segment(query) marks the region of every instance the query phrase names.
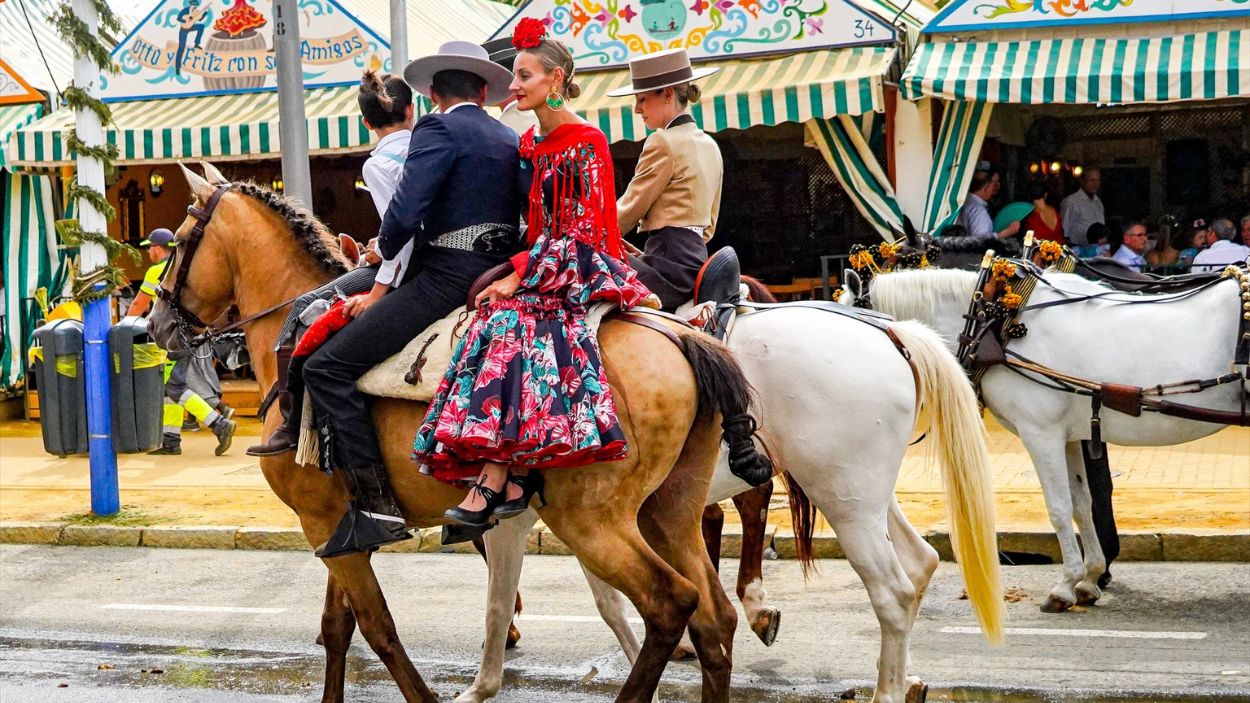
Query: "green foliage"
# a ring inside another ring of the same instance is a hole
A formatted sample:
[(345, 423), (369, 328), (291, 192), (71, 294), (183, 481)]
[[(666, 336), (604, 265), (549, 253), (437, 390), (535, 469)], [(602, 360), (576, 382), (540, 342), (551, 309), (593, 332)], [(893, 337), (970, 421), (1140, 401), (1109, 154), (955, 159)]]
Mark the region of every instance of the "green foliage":
[[(68, 247), (80, 247), (85, 243), (97, 244), (105, 250), (108, 264), (87, 274), (74, 275), (73, 288), (74, 298), (82, 304), (110, 296), (117, 287), (126, 283), (126, 277), (122, 269), (111, 262), (123, 254), (129, 255), (136, 264), (142, 260), (135, 248), (109, 237), (106, 232), (85, 231), (78, 220), (61, 220), (56, 223), (57, 232)], [(88, 57), (103, 73), (117, 73), (117, 67), (110, 59), (108, 46), (92, 33), (86, 23), (76, 16), (68, 2), (63, 2), (50, 18), (64, 41), (78, 57)], [(71, 84), (62, 94), (66, 104), (75, 111), (89, 110), (97, 115), (105, 129), (112, 122), (112, 114), (107, 105), (80, 87)], [(80, 184), (76, 178), (66, 188), (66, 199), (77, 202), (79, 209), (88, 204), (110, 221), (117, 215), (103, 192)], [(107, 143), (99, 146), (88, 145), (72, 129), (66, 141), (70, 150), (82, 156), (100, 161), (106, 173), (112, 172), (118, 153), (116, 146)], [(98, 16), (98, 26), (102, 32), (118, 35), (123, 34), (123, 26), (105, 0), (92, 0)]]
[(106, 172), (112, 172), (111, 164), (117, 157), (119, 153), (118, 149), (115, 145), (107, 143), (99, 147), (88, 146), (77, 137), (76, 130), (71, 130), (66, 140), (69, 150), (75, 153), (100, 160), (106, 164)]
[(71, 83), (61, 94), (65, 102), (72, 110), (90, 110), (98, 115), (102, 124), (107, 125), (112, 122), (111, 110), (106, 103), (92, 98), (87, 92)]

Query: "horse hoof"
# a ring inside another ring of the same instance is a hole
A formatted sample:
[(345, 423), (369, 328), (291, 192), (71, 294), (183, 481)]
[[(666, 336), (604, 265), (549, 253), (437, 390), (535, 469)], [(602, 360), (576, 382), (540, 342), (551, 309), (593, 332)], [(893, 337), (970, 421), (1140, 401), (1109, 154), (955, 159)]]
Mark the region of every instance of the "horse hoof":
[(1072, 608), (1074, 604), (1059, 598), (1051, 594), (1044, 603), (1040, 606), (1040, 610), (1045, 613), (1063, 613), (1068, 611)]
[(926, 703), (927, 700), (928, 686), (919, 680), (911, 684), (905, 695), (905, 703)]
[(688, 661), (696, 659), (697, 655), (693, 648), (684, 644), (679, 644), (674, 650), (672, 655), (670, 657), (670, 661)]
[(1093, 606), (1099, 599), (1102, 593), (1098, 592), (1092, 592), (1079, 588), (1076, 589), (1077, 599), (1077, 605), (1084, 606)]
[(518, 628), (514, 624), (510, 624), (506, 642), (506, 649), (514, 649), (517, 645), (521, 637), (521, 634)]
[(1100, 589), (1106, 589), (1111, 582), (1113, 578), (1111, 573), (1108, 569), (1099, 577), (1098, 581), (1098, 585)]
[(763, 643), (767, 646), (771, 646), (775, 641), (780, 624), (781, 614), (779, 610), (775, 608), (768, 608), (761, 611), (752, 624), (751, 628)]

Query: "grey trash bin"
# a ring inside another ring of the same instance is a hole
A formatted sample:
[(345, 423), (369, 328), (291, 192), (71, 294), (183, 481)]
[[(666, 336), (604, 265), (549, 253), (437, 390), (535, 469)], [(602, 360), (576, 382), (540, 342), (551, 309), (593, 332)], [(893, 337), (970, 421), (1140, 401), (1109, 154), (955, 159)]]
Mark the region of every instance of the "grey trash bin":
[(163, 368), (165, 353), (148, 336), (146, 319), (137, 316), (124, 318), (109, 330), (109, 345), (112, 362), (111, 366), (113, 439), (115, 450), (120, 453), (144, 452), (160, 446), (162, 438), (163, 382)]
[(40, 397), (40, 420), (45, 451), (62, 457), (72, 454), (88, 454), (88, 440), (83, 359), (83, 324), (75, 320), (57, 320), (39, 327), (34, 334), (42, 355), (34, 364)]

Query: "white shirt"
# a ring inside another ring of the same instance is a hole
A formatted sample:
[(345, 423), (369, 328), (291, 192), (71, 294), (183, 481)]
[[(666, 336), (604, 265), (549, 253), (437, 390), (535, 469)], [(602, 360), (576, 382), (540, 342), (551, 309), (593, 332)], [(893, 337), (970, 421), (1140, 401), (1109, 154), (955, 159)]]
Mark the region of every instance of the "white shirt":
[(1141, 272), (1147, 262), (1142, 254), (1138, 254), (1134, 252), (1126, 245), (1121, 245), (1112, 257), (1113, 260), (1135, 271)]
[(1208, 248), (1198, 253), (1194, 260), (1191, 268), (1191, 272), (1213, 272), (1222, 271), (1226, 266), (1234, 264), (1245, 263), (1250, 254), (1250, 247), (1240, 245), (1228, 240), (1219, 239)]
[(1099, 223), (1105, 224), (1105, 212), (1103, 204), (1097, 194), (1091, 196), (1083, 190), (1078, 189), (1075, 193), (1068, 196), (1061, 202), (1060, 210), (1065, 238), (1070, 245), (1083, 246), (1090, 244), (1087, 239), (1087, 231), (1092, 224)]
[[(398, 185), (406, 158), (411, 137), (411, 130), (398, 130), (387, 135), (381, 139), (362, 168), (362, 175), (380, 217), (384, 216)], [(383, 260), (374, 281), (385, 285), (397, 286), (401, 279), (401, 272), (407, 269), (414, 245), (411, 239), (393, 259)]]

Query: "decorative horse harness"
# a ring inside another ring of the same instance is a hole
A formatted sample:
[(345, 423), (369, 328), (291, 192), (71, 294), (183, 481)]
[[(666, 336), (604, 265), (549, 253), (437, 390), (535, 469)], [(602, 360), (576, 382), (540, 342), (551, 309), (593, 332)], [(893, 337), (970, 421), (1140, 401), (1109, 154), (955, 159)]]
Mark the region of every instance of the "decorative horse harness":
[[(222, 197), (230, 189), (231, 183), (219, 185), (207, 201), (203, 209), (192, 205), (187, 208), (188, 215), (194, 218), (195, 222), (186, 240), (172, 250), (171, 256), (162, 276), (160, 285), (157, 289), (157, 297), (168, 305), (173, 313), (176, 330), (186, 349), (195, 349), (206, 342), (213, 342), (249, 323), (267, 316), (295, 302), (299, 296), (283, 301), (217, 329), (212, 328), (197, 315), (183, 305), (181, 298), (195, 253), (209, 223)], [(175, 267), (178, 272), (171, 291), (163, 287), (164, 280)]]
[[(1220, 273), (1187, 275), (1162, 278), (1142, 276), (1141, 280), (1110, 274), (1081, 261), (1057, 244), (1044, 241), (1037, 246), (1028, 243), (1022, 261), (994, 257), (992, 250), (986, 254), (959, 339), (958, 359), (980, 393), (980, 379), (990, 367), (1002, 365), (1025, 378), (1050, 389), (1086, 396), (1091, 399), (1091, 440), (1101, 443), (1100, 411), (1103, 406), (1136, 418), (1145, 410), (1189, 420), (1227, 425), (1249, 426), (1247, 383), (1250, 372), (1250, 277), (1244, 269), (1232, 265)], [(1018, 318), (1024, 311), (1077, 303), (1123, 293), (1128, 289), (1164, 294), (1168, 297), (1123, 301), (1126, 305), (1184, 300), (1221, 283), (1225, 278), (1236, 278), (1239, 283), (1239, 330), (1233, 364), (1242, 369), (1215, 378), (1164, 383), (1147, 388), (1089, 380), (1055, 370), (1007, 348), (1008, 341), (1025, 336), (1029, 330)], [(1106, 282), (1114, 289), (1092, 294), (1076, 295), (1028, 306), (1028, 298), (1039, 283), (1059, 291), (1043, 277), (1046, 270), (1069, 273), (1079, 267)], [(1198, 392), (1228, 383), (1241, 383), (1240, 411), (1222, 411), (1173, 402), (1163, 397)]]

